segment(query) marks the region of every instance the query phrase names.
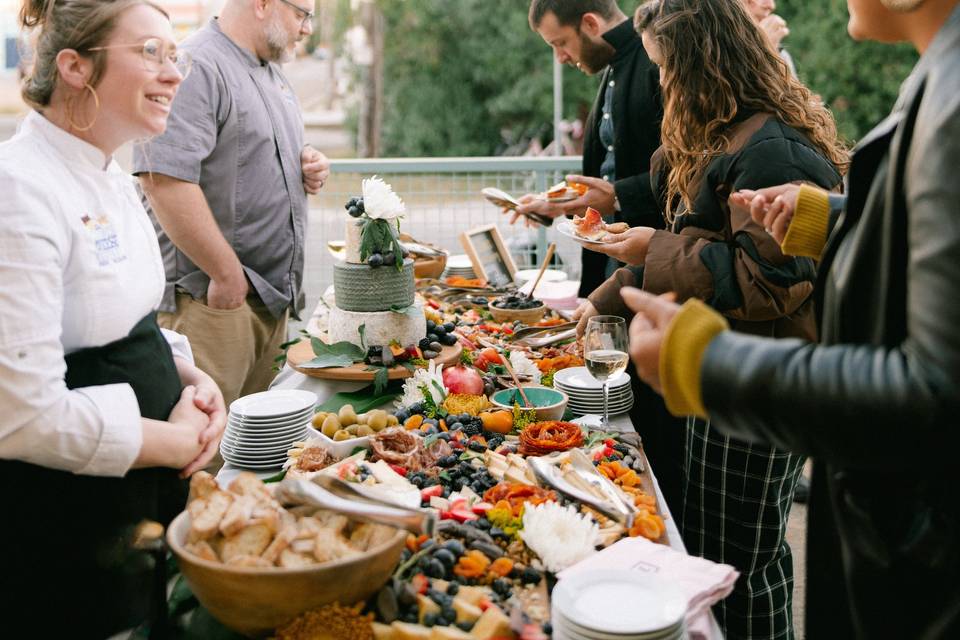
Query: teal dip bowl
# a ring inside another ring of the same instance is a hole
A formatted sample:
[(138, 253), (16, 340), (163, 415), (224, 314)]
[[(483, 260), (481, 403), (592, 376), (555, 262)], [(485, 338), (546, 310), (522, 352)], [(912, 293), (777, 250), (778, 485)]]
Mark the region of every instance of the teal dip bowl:
[[(562, 420), (568, 400), (567, 395), (558, 390), (540, 386), (524, 386), (523, 390), (527, 398), (536, 410), (536, 416), (539, 421), (554, 420)], [(522, 407), (523, 401), (517, 389), (511, 388), (495, 392), (490, 398), (491, 403), (498, 408), (512, 410), (515, 402)]]

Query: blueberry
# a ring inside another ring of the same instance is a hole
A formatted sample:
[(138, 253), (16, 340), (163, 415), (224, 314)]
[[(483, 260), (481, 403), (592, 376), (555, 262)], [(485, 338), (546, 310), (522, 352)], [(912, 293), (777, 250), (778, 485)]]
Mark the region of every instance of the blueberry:
[(356, 205), (352, 205), (347, 208), (347, 211), (350, 216), (355, 218), (360, 216), (362, 212), (360, 210)]
[(453, 346), (457, 341), (457, 337), (453, 334), (447, 334), (440, 339), (441, 343), (447, 346)]
[(361, 196), (362, 197), (357, 197), (356, 205), (360, 210), (362, 212), (366, 211), (365, 210), (363, 197)]
[(434, 559), (430, 559), (429, 566), (425, 569), (425, 573), (428, 577), (438, 579), (443, 579), (445, 572), (443, 565), (438, 561)]
[(446, 331), (443, 327), (443, 325), (438, 325), (433, 329), (433, 333), (440, 337), (447, 335)]
[(422, 550), (430, 549), (436, 545), (436, 540), (430, 538), (419, 544), (419, 549)]
[(416, 402), (408, 407), (408, 411), (412, 414), (419, 414), (423, 413), (424, 409), (424, 404), (421, 402)]
[(446, 541), (443, 545), (443, 547), (451, 552), (455, 556), (460, 556), (464, 554), (466, 550), (464, 545), (461, 541), (456, 539)]
[(457, 561), (453, 553), (448, 549), (441, 547), (434, 552), (433, 556), (443, 564), (447, 569), (451, 569)]
[(454, 331), (456, 325), (452, 322), (446, 322), (443, 326), (447, 333)]
[(401, 409), (394, 414), (397, 419), (401, 424), (405, 422), (410, 416), (409, 410)]
[(425, 555), (419, 558), (417, 564), (418, 568), (422, 571), (426, 571), (428, 569), (431, 559), (429, 556)]
[(439, 426), (439, 421), (435, 418), (425, 418), (422, 424), (427, 425), (435, 426)]
[(430, 341), (431, 342), (435, 342), (439, 341), (439, 336), (435, 333), (430, 333), (426, 336)]
[(412, 484), (418, 488), (422, 488), (424, 484), (424, 479), (421, 477), (408, 478), (408, 481)]
[(541, 573), (531, 567), (527, 567), (523, 569), (520, 579), (525, 584), (539, 584), (542, 578)]
[(451, 624), (455, 621), (457, 615), (455, 609), (452, 607), (452, 603), (442, 607), (441, 616), (445, 621), (443, 626), (447, 626)]
[(370, 267), (375, 268), (382, 266), (384, 263), (383, 257), (380, 253), (375, 253), (368, 256), (367, 263)]
[(511, 582), (503, 578), (498, 578), (493, 581), (492, 586), (493, 590), (500, 595), (504, 595), (510, 592), (512, 587)]
[(424, 615), (423, 621), (423, 625), (428, 627), (432, 627), (438, 623), (438, 613), (431, 612)]
[(457, 622), (455, 626), (465, 632), (470, 632), (474, 626), (474, 622), (463, 620), (465, 621)]
[(442, 440), (449, 441), (451, 438), (451, 434), (448, 430), (448, 432), (442, 432), (438, 434), (438, 438)]
[(460, 422), (459, 421), (452, 423), (449, 427), (450, 431), (455, 431), (463, 429), (464, 425)]
[(482, 530), (491, 530), (491, 523), (485, 518), (480, 518), (474, 521), (476, 527)]
[(478, 441), (471, 441), (468, 446), (470, 450), (475, 452), (482, 453), (486, 450), (486, 446)]
[(488, 530), (490, 535), (495, 538), (508, 537), (504, 530), (498, 527), (492, 527)]
[(457, 463), (459, 457), (455, 454), (450, 454), (450, 455), (440, 458), (437, 462), (438, 465), (445, 468), (452, 466)]
[(543, 633), (549, 636), (552, 636), (553, 630), (552, 623), (548, 621), (542, 624), (542, 629)]
[(426, 328), (428, 333), (433, 331), (436, 326), (436, 324), (431, 320), (427, 320), (426, 323)]
[(418, 615), (416, 610), (412, 610), (404, 614), (401, 619), (405, 622), (414, 624), (418, 622)]
[(383, 255), (384, 264), (390, 266), (395, 265), (396, 261), (396, 255), (392, 252), (388, 252)]

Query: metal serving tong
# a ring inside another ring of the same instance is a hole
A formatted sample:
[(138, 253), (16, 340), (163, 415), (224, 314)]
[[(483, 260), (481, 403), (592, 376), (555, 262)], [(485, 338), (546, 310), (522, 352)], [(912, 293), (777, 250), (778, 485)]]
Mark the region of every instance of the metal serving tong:
[[(634, 505), (624, 498), (616, 486), (598, 472), (584, 453), (578, 449), (573, 449), (566, 452), (558, 452), (539, 457), (529, 457), (526, 461), (540, 482), (572, 498), (592, 507), (601, 513), (628, 528), (632, 526), (636, 512)], [(569, 463), (566, 469), (559, 468), (563, 462)]]
[(286, 478), (276, 486), (273, 496), (284, 505), (299, 504), (314, 506), (344, 514), (361, 521), (392, 526), (418, 534), (433, 535), (436, 527), (436, 518), (432, 513), (404, 507), (372, 497), (350, 483), (331, 476), (320, 474), (309, 480), (294, 478)]
[(517, 344), (523, 344), (533, 348), (539, 348), (576, 337), (576, 322), (568, 322), (563, 324), (547, 327), (527, 327), (519, 330), (506, 339)]

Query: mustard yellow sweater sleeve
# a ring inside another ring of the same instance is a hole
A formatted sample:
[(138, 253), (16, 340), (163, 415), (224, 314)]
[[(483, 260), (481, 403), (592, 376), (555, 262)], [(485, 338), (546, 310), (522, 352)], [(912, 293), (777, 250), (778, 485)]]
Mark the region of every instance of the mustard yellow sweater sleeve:
[(807, 257), (818, 259), (826, 244), (829, 228), (830, 206), (828, 193), (821, 189), (808, 185), (803, 185), (800, 189), (793, 218), (788, 228), (781, 246), (781, 250), (785, 255)]
[(683, 306), (667, 327), (660, 354), (659, 367), (660, 380), (666, 405), (669, 411), (677, 416), (694, 415), (705, 418), (707, 413), (703, 405), (700, 371), (704, 353), (711, 340), (719, 333), (728, 329), (729, 325), (724, 317), (699, 300), (690, 298)]

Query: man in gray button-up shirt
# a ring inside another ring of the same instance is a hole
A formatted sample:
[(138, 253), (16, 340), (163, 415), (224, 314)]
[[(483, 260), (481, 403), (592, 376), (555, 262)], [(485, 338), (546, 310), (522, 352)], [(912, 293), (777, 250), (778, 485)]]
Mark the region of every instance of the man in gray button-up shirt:
[(159, 322), (189, 336), (198, 366), (209, 372), (220, 385), (226, 401), (266, 388), (272, 376), (271, 363), (286, 335), (288, 312), (303, 309), (302, 276), (308, 193), (317, 193), (328, 174), (328, 163), (323, 154), (303, 144), (303, 126), (297, 101), (278, 63), (292, 59), (295, 44), (312, 31), (312, 3), (307, 0), (228, 0), (221, 14), (180, 46), (193, 55), (193, 67), (173, 102), (166, 132), (135, 150), (134, 165), (158, 232), (168, 281)]

